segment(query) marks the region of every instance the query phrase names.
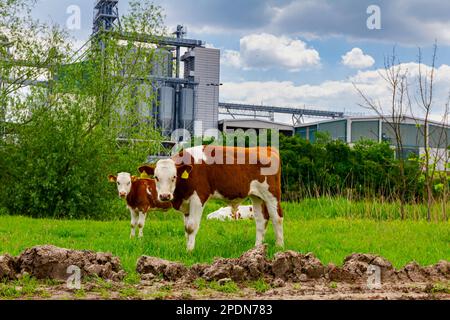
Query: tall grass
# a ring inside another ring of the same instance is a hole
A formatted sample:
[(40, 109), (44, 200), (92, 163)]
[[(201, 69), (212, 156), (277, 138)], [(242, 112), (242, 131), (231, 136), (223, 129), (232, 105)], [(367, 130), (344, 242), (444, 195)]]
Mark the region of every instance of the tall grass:
[[(400, 202), (390, 202), (376, 199), (353, 201), (343, 197), (319, 197), (317, 198), (307, 198), (298, 202), (284, 202), (282, 206), (288, 215), (293, 215), (305, 219), (334, 218), (340, 217), (344, 218), (386, 220), (390, 220), (401, 219), (400, 212)], [(405, 206), (406, 216), (408, 220), (425, 220), (427, 217), (427, 203), (410, 203)], [(438, 222), (444, 220), (442, 213), (442, 203), (437, 202), (432, 205), (431, 211), (432, 213), (432, 221)], [(448, 201), (447, 206), (450, 204)]]

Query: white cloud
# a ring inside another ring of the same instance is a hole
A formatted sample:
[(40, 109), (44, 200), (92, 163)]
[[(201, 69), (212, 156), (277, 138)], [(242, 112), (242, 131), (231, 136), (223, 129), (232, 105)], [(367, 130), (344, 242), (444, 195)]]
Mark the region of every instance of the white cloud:
[[(226, 82), (221, 89), (221, 101), (241, 103), (272, 105), (279, 106), (302, 107), (306, 106), (310, 108), (370, 114), (370, 110), (359, 106), (363, 101), (355, 89), (354, 84), (369, 97), (383, 106), (385, 113), (389, 113), (390, 99), (390, 90), (387, 84), (380, 76), (385, 69), (367, 71), (359, 71), (352, 77), (346, 80), (336, 81), (325, 81), (316, 85), (297, 85), (290, 81), (268, 81)], [(434, 104), (431, 116), (435, 119), (440, 118), (449, 94), (450, 86), (450, 65), (443, 65), (435, 69)], [(416, 104), (414, 97), (418, 92), (416, 87), (419, 65), (415, 63), (405, 63), (401, 65), (404, 70), (408, 70), (410, 86), (410, 93), (412, 100), (414, 115), (421, 116), (420, 109)], [(423, 72), (432, 70), (429, 66), (423, 66)]]
[(223, 55), (223, 63), (236, 68), (251, 69), (259, 69), (266, 70), (274, 68), (282, 68), (291, 71), (298, 71), (305, 68), (320, 66), (320, 58), (319, 54), (315, 49), (309, 48), (305, 42), (297, 39), (293, 39), (283, 36), (279, 37), (265, 33), (247, 35), (240, 39), (240, 51), (226, 50)]
[(217, 48), (214, 44), (207, 42), (205, 44), (205, 48), (219, 49), (221, 48)]
[(240, 52), (233, 50), (224, 50), (222, 54), (221, 61), (226, 65), (236, 68), (242, 68), (242, 64)]
[(342, 64), (351, 68), (355, 68), (360, 69), (371, 67), (375, 62), (375, 60), (369, 55), (364, 54), (364, 53), (361, 49), (356, 47), (342, 56)]

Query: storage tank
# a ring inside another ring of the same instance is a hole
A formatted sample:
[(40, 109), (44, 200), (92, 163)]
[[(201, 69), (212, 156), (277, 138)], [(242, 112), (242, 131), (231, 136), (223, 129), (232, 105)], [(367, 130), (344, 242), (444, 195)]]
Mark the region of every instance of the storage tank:
[(145, 119), (152, 116), (152, 102), (152, 98), (153, 88), (151, 85), (145, 84), (140, 84), (142, 85), (138, 85), (138, 93), (140, 98), (137, 106), (139, 114)]
[(164, 49), (158, 48), (154, 50), (153, 62), (153, 66), (151, 74), (155, 76), (162, 77), (172, 77), (172, 67), (173, 55), (171, 51)]
[(159, 93), (158, 96), (159, 96), (157, 117), (159, 125), (162, 131), (163, 135), (170, 135), (173, 130), (174, 112), (175, 91), (173, 87), (164, 86), (158, 89)]
[(188, 130), (192, 129), (192, 125), (194, 120), (194, 90), (191, 88), (183, 88), (181, 91), (180, 103), (179, 122), (179, 126)]

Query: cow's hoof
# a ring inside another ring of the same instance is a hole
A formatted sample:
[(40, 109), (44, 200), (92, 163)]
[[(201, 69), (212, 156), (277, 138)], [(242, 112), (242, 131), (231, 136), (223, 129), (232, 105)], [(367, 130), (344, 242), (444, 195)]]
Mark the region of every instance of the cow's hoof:
[(274, 245), (277, 245), (275, 246), (282, 249), (283, 247), (284, 249), (284, 242), (278, 242)]

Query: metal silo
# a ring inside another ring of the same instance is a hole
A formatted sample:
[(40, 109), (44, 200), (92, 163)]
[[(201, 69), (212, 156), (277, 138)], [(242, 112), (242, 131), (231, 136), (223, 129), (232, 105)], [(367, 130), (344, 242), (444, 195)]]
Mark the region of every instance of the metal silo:
[(181, 91), (180, 103), (179, 122), (179, 127), (189, 130), (189, 131), (193, 129), (194, 113), (194, 89), (190, 88), (183, 88)]
[(162, 131), (163, 135), (169, 136), (173, 130), (174, 122), (174, 109), (175, 91), (173, 87), (164, 86), (158, 89), (159, 93), (158, 110), (157, 115), (158, 123)]
[(159, 48), (154, 51), (153, 62), (152, 75), (160, 77), (172, 77), (172, 71), (173, 67), (172, 65), (173, 55), (171, 51), (164, 49)]

